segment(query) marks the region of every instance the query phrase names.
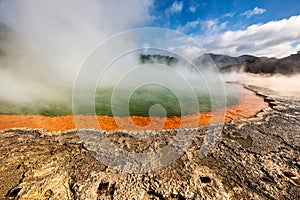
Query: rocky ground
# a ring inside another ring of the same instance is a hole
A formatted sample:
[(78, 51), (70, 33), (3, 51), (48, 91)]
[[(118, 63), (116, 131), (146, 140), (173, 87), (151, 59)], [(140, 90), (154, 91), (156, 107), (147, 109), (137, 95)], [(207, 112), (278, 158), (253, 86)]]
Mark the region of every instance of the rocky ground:
[[(270, 107), (263, 110), (253, 118), (246, 120), (234, 120), (226, 124), (223, 128), (221, 136), (213, 149), (203, 159), (199, 154), (208, 126), (197, 128), (191, 145), (181, 157), (169, 165), (154, 171), (140, 174), (123, 172), (105, 165), (96, 159), (85, 147), (79, 137), (80, 130), (56, 132), (48, 132), (38, 129), (11, 129), (0, 132), (0, 199), (157, 199), (300, 199), (300, 99), (278, 97), (275, 92), (254, 86), (246, 86), (268, 101)], [(154, 151), (170, 142), (176, 130), (169, 130), (165, 131), (159, 131), (154, 135), (150, 133), (150, 137), (134, 137), (126, 131), (106, 132), (107, 137), (119, 147), (130, 152)], [(96, 134), (96, 130), (90, 130), (91, 133)]]

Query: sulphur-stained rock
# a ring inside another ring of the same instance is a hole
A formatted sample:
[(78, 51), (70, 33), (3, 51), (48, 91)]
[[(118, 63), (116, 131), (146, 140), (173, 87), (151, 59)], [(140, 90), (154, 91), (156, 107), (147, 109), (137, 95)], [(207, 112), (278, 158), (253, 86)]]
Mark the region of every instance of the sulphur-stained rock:
[[(200, 150), (208, 130), (207, 126), (197, 128), (191, 144), (186, 152), (172, 163), (156, 170), (139, 174), (130, 172), (120, 171), (95, 158), (96, 153), (88, 150), (80, 138), (81, 132), (86, 130), (75, 130), (55, 132), (48, 132), (42, 129), (11, 129), (0, 132), (0, 199), (126, 199), (235, 199), (300, 199), (300, 104), (299, 100), (283, 98), (275, 95), (271, 91), (252, 86), (246, 86), (254, 91), (259, 91), (261, 96), (269, 103), (270, 107), (248, 120), (234, 120), (224, 125), (221, 136), (217, 141), (213, 149), (204, 157), (200, 157)], [(178, 130), (148, 131), (139, 132), (118, 130), (102, 132), (113, 144), (127, 152), (139, 153), (144, 152), (155, 152), (160, 148), (170, 143)], [(92, 136), (96, 136), (100, 134), (99, 130), (90, 129), (88, 133)], [(125, 160), (130, 167), (130, 159)], [(192, 130), (184, 129), (183, 131), (187, 133)], [(112, 151), (108, 154), (114, 155)]]

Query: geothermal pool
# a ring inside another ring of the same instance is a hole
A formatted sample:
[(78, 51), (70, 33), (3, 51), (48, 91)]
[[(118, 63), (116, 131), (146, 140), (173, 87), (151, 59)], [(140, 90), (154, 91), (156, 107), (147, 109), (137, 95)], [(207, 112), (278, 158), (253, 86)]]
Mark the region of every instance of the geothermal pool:
[[(151, 112), (151, 116), (160, 117), (170, 117), (194, 114), (194, 113), (211, 111), (213, 106), (215, 109), (226, 107), (238, 104), (238, 103), (241, 96), (240, 87), (228, 84), (227, 89), (231, 91), (226, 97), (226, 102), (220, 96), (211, 96), (209, 90), (199, 90), (195, 89), (194, 92), (198, 104), (197, 106), (198, 110), (195, 110), (195, 105), (192, 105), (194, 99), (187, 94), (184, 90), (180, 91), (175, 94), (170, 90), (164, 87), (157, 85), (148, 85), (138, 88), (133, 92), (125, 90), (120, 90), (116, 92), (110, 87), (96, 89), (95, 97), (95, 110), (91, 110), (84, 102), (79, 102), (79, 108), (76, 112), (76, 114), (83, 115), (91, 115), (108, 116), (124, 117), (133, 116), (138, 116), (149, 117), (149, 109), (154, 105), (159, 104), (165, 109), (165, 113), (160, 110), (154, 110)], [(72, 103), (71, 92), (66, 94), (67, 98), (61, 100), (57, 100), (37, 98), (29, 102), (19, 103), (0, 101), (0, 114), (36, 115), (52, 117), (66, 115), (72, 115)], [(179, 95), (184, 103), (184, 106), (178, 99)], [(129, 103), (129, 112), (125, 108)], [(130, 99), (126, 98), (130, 94)], [(213, 105), (212, 104), (212, 98), (214, 98)], [(114, 97), (114, 101), (110, 100)], [(232, 92), (233, 90), (237, 92)]]
[[(99, 128), (109, 130), (120, 129), (119, 124), (122, 124), (122, 129), (137, 130), (150, 129), (152, 130), (164, 128), (194, 127), (199, 125), (210, 124), (212, 121), (212, 114), (216, 115), (220, 112), (220, 116), (215, 116), (214, 122), (219, 121), (229, 121), (232, 119), (243, 119), (251, 117), (264, 108), (268, 106), (261, 97), (256, 96), (254, 92), (245, 89), (241, 86), (234, 85), (230, 85), (231, 89), (235, 90), (234, 95), (228, 96), (226, 106), (222, 101), (216, 108), (214, 113), (211, 112), (211, 104), (208, 94), (197, 96), (199, 106), (199, 110), (195, 111), (188, 108), (182, 111), (174, 94), (161, 88), (142, 88), (133, 93), (130, 100), (129, 105), (130, 116), (126, 115), (126, 112), (119, 112), (121, 115), (112, 117), (110, 98), (112, 91), (108, 89), (98, 91), (95, 99), (96, 111), (97, 115), (96, 118), (100, 125), (95, 126), (95, 124), (90, 122), (96, 117), (91, 115), (91, 112), (82, 108), (82, 113), (78, 116), (80, 120), (80, 124), (75, 125), (72, 113), (72, 104), (65, 101), (58, 102), (37, 101), (33, 103), (19, 104), (14, 104), (2, 101), (0, 107), (0, 129), (14, 128), (16, 127), (43, 128), (52, 131), (65, 130), (77, 128)], [(149, 110), (150, 106), (155, 104), (160, 104), (165, 107), (167, 113), (166, 117), (162, 116), (160, 111), (151, 113), (151, 120), (149, 116)], [(127, 102), (122, 100), (122, 92), (118, 97), (120, 100), (116, 106), (122, 110), (123, 103)], [(128, 122), (132, 120), (137, 126), (133, 126)], [(225, 111), (226, 117), (222, 116)]]

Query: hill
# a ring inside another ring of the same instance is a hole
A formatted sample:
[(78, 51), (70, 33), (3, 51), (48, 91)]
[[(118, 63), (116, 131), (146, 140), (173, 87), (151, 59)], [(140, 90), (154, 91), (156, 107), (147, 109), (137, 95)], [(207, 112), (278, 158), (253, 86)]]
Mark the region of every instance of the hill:
[(215, 63), (221, 72), (234, 71), (236, 71), (240, 69), (240, 66), (242, 66), (247, 62), (258, 60), (259, 58), (254, 56), (248, 55), (243, 55), (238, 57), (234, 57), (226, 55), (217, 54), (209, 53), (205, 53), (198, 57), (199, 58), (194, 59), (193, 63), (197, 66), (202, 67), (209, 66), (213, 62)]
[(244, 69), (245, 72), (253, 73), (258, 74), (279, 74), (290, 75), (300, 73), (300, 52), (296, 53), (298, 54), (293, 54), (284, 58), (280, 59), (272, 58), (261, 58), (257, 60), (251, 61), (246, 62)]
[[(277, 58), (257, 57), (250, 55), (244, 55), (236, 57), (225, 55), (209, 53), (202, 54), (197, 58), (192, 61), (197, 68), (201, 69), (206, 69), (211, 67), (211, 63), (215, 63), (219, 69), (222, 73), (233, 71), (242, 71), (250, 73), (261, 74), (279, 74), (290, 75), (300, 73), (300, 50), (297, 54), (293, 54), (284, 58), (279, 59)], [(177, 63), (181, 60), (175, 57), (160, 55), (148, 55), (140, 54), (140, 61), (142, 64), (149, 63), (158, 63), (170, 65)]]
[(217, 65), (221, 72), (236, 71), (242, 71), (250, 73), (261, 74), (279, 74), (290, 75), (300, 73), (300, 50), (297, 54), (293, 54), (284, 58), (279, 59), (277, 58), (257, 57), (249, 55), (244, 55), (237, 57), (233, 57), (225, 55), (215, 54), (210, 53), (208, 54), (204, 54), (195, 59), (195, 64), (199, 66), (204, 65), (211, 59)]

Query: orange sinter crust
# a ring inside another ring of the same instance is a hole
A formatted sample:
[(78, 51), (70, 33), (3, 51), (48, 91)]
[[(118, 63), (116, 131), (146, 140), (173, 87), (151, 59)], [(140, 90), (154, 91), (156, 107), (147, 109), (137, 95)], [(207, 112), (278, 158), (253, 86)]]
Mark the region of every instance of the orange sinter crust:
[[(256, 96), (254, 92), (244, 89), (240, 91), (241, 97), (239, 103), (236, 105), (214, 111), (215, 112), (202, 112), (190, 115), (179, 117), (162, 118), (160, 117), (143, 117), (139, 116), (123, 117), (95, 116), (76, 116), (70, 115), (51, 117), (36, 115), (0, 115), (0, 130), (12, 128), (19, 128), (23, 127), (30, 128), (43, 128), (49, 131), (53, 131), (66, 130), (78, 128), (100, 128), (106, 130), (126, 129), (127, 130), (151, 130), (166, 129), (195, 127), (201, 125), (205, 125), (218, 122), (227, 122), (233, 119), (246, 119), (251, 117), (264, 108), (265, 108), (269, 105), (260, 97)], [(76, 119), (76, 127), (75, 124), (74, 119)]]

